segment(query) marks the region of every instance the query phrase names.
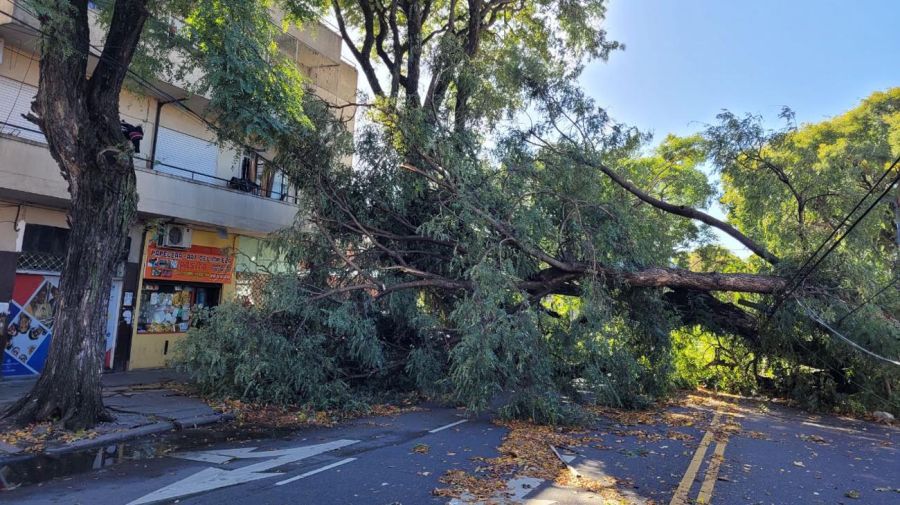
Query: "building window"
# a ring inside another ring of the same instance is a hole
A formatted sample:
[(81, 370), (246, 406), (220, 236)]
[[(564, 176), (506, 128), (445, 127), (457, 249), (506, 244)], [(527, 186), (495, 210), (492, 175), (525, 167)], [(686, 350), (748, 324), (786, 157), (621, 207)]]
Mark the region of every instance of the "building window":
[(221, 287), (217, 285), (188, 284), (161, 282), (145, 282), (140, 297), (140, 310), (137, 329), (138, 333), (177, 333), (186, 332), (190, 325), (192, 315), (202, 308), (218, 305)]
[(65, 228), (32, 224), (26, 224), (22, 244), (22, 249), (17, 261), (17, 270), (23, 271), (46, 272), (61, 272), (64, 264), (69, 230)]
[(22, 247), (23, 252), (40, 253), (65, 256), (69, 230), (65, 228), (34, 224), (27, 224), (24, 233)]

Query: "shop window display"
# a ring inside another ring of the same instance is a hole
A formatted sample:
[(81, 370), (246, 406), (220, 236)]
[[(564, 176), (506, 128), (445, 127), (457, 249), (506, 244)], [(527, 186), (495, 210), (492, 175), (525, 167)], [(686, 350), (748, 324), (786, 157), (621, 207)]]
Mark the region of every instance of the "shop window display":
[(137, 331), (141, 333), (180, 333), (188, 330), (192, 314), (205, 307), (218, 305), (220, 286), (214, 286), (147, 282), (141, 292), (138, 326)]

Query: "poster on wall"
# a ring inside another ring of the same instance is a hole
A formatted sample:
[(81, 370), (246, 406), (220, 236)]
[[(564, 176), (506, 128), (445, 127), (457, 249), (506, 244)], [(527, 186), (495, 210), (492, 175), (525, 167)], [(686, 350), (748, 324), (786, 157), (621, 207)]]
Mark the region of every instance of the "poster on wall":
[(5, 330), (7, 344), (4, 350), (1, 370), (3, 376), (26, 376), (39, 374), (48, 355), (53, 322), (53, 311), (59, 294), (58, 289), (59, 277), (50, 275), (16, 274), (12, 300), (9, 304), (9, 313)]
[(216, 283), (220, 284), (231, 282), (234, 265), (234, 257), (228, 254), (224, 254), (221, 248), (194, 245), (188, 249), (179, 250), (159, 248), (155, 243), (151, 242), (148, 247), (148, 251), (144, 275), (144, 279), (168, 280), (186, 282)]
[[(41, 371), (48, 354), (52, 333), (54, 309), (59, 295), (59, 276), (37, 274), (17, 273), (5, 329), (7, 345), (3, 351), (3, 357), (0, 374), (9, 377), (38, 375)], [(108, 318), (105, 328), (105, 356), (104, 363), (107, 367), (111, 367), (118, 316), (118, 304), (122, 281), (114, 281), (111, 290)]]

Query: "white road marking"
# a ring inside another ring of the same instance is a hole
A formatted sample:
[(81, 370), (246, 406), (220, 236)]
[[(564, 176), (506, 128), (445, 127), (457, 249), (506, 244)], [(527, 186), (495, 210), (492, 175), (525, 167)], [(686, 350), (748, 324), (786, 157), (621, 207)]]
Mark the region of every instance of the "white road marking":
[(229, 471), (216, 468), (207, 468), (187, 478), (155, 491), (129, 503), (128, 505), (137, 505), (148, 504), (171, 500), (185, 496), (266, 478), (283, 475), (279, 473), (246, 473), (234, 471)]
[(855, 434), (862, 433), (858, 430), (835, 426), (829, 426), (816, 423), (812, 422), (803, 422), (800, 424), (807, 426), (825, 429), (840, 431)]
[(356, 460), (356, 458), (347, 458), (342, 460), (291, 478), (277, 482), (275, 485), (280, 486), (320, 473)]
[(447, 425), (436, 428), (432, 430), (429, 430), (428, 433), (436, 433), (447, 429), (467, 422), (469, 420), (459, 420), (461, 421), (454, 422)]
[(272, 458), (290, 455), (295, 453), (298, 448), (293, 448), (263, 451), (256, 451), (257, 447), (241, 447), (243, 448), (223, 449), (216, 449), (205, 451), (185, 452), (174, 453), (170, 456), (186, 459), (216, 463), (223, 463), (233, 459), (268, 458)]
[[(342, 440), (332, 442), (273, 451), (263, 451), (259, 453), (251, 453), (252, 449), (232, 451), (231, 455), (241, 454), (233, 457), (250, 458), (255, 458), (259, 455), (278, 456), (272, 459), (232, 470), (226, 470), (215, 468), (208, 468), (167, 486), (150, 493), (129, 503), (128, 505), (140, 505), (154, 503), (261, 479), (271, 477), (284, 475), (280, 473), (264, 473), (269, 470), (316, 455), (341, 448), (358, 442), (358, 440)], [(217, 451), (209, 451), (215, 455)]]
[(181, 459), (216, 464), (224, 464), (236, 458), (233, 456), (223, 455), (210, 452), (178, 452), (169, 454), (168, 456)]

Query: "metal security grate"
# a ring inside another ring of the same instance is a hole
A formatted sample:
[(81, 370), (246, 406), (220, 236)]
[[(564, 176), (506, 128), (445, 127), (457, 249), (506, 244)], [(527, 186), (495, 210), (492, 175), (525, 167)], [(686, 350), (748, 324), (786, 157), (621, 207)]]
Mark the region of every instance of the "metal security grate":
[(269, 275), (261, 273), (236, 272), (236, 288), (235, 292), (239, 301), (249, 304), (257, 304), (261, 299), (262, 294), (269, 279)]
[(61, 255), (33, 252), (22, 252), (19, 256), (17, 263), (17, 270), (30, 270), (52, 272), (60, 272), (63, 268), (65, 256)]

